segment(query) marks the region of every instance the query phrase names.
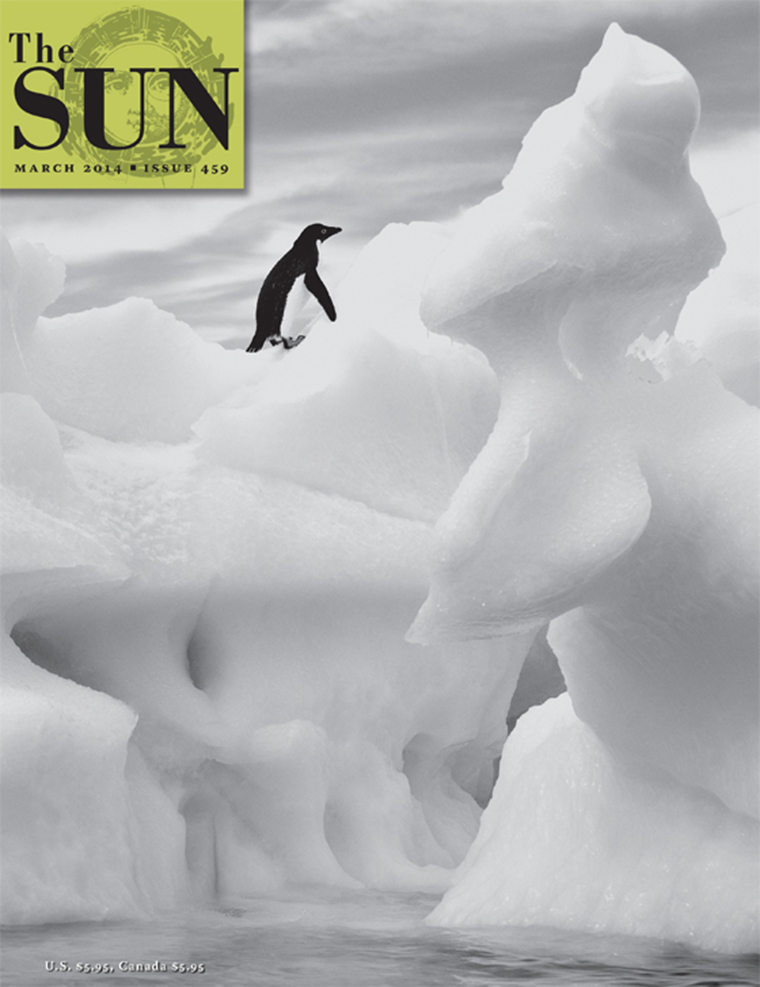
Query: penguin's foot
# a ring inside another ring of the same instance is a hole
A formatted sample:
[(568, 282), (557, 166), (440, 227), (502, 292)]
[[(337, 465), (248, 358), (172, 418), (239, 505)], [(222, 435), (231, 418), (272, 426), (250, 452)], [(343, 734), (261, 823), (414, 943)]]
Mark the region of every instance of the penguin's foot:
[(267, 341), (272, 347), (285, 343), (285, 339), (279, 334), (274, 334), (269, 337)]
[(298, 345), (306, 338), (305, 335), (302, 334), (295, 338), (282, 338), (282, 342), (286, 349), (293, 348)]

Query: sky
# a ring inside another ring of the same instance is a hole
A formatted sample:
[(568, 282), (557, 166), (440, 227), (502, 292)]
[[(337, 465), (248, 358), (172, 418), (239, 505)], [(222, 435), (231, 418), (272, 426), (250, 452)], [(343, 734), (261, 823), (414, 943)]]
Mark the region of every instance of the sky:
[[(303, 227), (315, 221), (340, 226), (344, 232), (324, 245), (321, 264), (325, 282), (335, 285), (360, 249), (389, 222), (447, 221), (497, 190), (517, 155), (522, 137), (541, 111), (569, 96), (611, 22), (667, 49), (689, 69), (701, 90), (702, 118), (692, 149), (692, 168), (719, 220), (750, 209), (756, 217), (760, 154), (758, 150), (758, 12), (757, 0), (250, 0), (246, 6), (246, 190), (223, 192), (3, 192), (0, 219), (6, 235), (43, 243), (67, 262), (67, 287), (48, 315), (113, 304), (130, 295), (149, 297), (204, 336), (229, 346), (245, 346), (252, 335), (255, 300), (262, 278)], [(741, 249), (746, 270), (757, 264), (756, 223), (746, 224)]]

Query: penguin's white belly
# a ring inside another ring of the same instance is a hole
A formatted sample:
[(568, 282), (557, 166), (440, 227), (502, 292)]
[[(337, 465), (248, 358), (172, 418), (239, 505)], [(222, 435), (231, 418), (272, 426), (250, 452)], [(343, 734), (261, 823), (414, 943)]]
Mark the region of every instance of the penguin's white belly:
[(287, 337), (291, 336), (291, 331), (294, 321), (309, 297), (309, 293), (304, 284), (305, 276), (303, 275), (296, 279), (287, 297), (280, 330), (280, 335)]

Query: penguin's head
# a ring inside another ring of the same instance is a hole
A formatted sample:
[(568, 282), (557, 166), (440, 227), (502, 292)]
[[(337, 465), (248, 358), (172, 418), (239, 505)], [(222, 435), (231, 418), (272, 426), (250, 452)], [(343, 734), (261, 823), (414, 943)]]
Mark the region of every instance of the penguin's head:
[(328, 226), (323, 224), (315, 223), (305, 228), (297, 239), (302, 240), (323, 241), (332, 236), (341, 232), (341, 228)]

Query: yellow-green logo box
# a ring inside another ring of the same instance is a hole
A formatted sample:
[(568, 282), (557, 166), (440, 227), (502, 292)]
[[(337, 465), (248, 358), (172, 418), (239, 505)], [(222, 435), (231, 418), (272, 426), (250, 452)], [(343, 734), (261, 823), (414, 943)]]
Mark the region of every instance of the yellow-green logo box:
[(2, 49), (0, 184), (3, 189), (135, 189), (158, 188), (239, 189), (244, 187), (244, 0), (157, 0), (143, 4), (127, 4), (105, 0), (0, 0), (0, 42)]

